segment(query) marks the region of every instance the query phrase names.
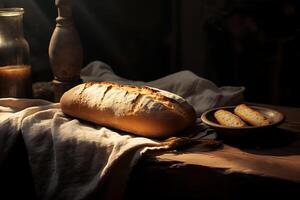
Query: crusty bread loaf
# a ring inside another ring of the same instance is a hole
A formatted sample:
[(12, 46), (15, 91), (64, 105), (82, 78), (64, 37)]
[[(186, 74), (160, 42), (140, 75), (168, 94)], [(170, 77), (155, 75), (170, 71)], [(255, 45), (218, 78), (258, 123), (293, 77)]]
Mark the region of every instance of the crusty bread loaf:
[(214, 114), (215, 119), (222, 125), (230, 127), (244, 127), (246, 126), (245, 122), (242, 121), (239, 117), (232, 113), (223, 109), (219, 109), (221, 110), (217, 110)]
[(260, 113), (259, 112), (244, 104), (240, 104), (234, 109), (234, 113), (237, 115), (246, 122), (254, 126), (262, 126), (270, 124), (270, 121)]
[(65, 93), (60, 100), (61, 108), (63, 112), (74, 117), (93, 122), (97, 124), (118, 129), (142, 136), (149, 137), (164, 137), (169, 136), (185, 129), (190, 126), (195, 122), (196, 116), (193, 107), (186, 102), (182, 97), (169, 92), (147, 87), (126, 85), (116, 83), (104, 82), (90, 82), (76, 86)]

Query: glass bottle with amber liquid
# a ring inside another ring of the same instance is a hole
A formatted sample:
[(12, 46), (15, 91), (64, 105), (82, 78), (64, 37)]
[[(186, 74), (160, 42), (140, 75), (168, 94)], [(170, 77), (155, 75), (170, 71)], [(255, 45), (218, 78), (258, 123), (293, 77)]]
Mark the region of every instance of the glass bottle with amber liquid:
[(8, 97), (25, 98), (30, 98), (32, 95), (31, 68), (29, 62), (30, 56), (30, 52), (28, 43), (24, 37), (23, 30), (23, 20), (24, 8), (0, 8), (0, 98)]

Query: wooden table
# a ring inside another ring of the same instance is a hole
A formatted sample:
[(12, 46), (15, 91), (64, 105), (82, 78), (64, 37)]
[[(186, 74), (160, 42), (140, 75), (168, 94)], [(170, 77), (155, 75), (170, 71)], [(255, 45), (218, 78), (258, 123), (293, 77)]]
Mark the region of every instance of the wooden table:
[(132, 176), (127, 193), (127, 199), (135, 199), (142, 196), (145, 199), (154, 199), (158, 197), (169, 199), (258, 199), (282, 198), (286, 199), (289, 197), (297, 196), (300, 188), (300, 108), (293, 108), (273, 106), (268, 106), (284, 113), (286, 117), (285, 122), (268, 134), (274, 138), (255, 142), (244, 147), (237, 144), (229, 145), (225, 143), (223, 148), (215, 151), (204, 151), (196, 146), (186, 151), (174, 153), (175, 152), (163, 153), (144, 157), (134, 170)]

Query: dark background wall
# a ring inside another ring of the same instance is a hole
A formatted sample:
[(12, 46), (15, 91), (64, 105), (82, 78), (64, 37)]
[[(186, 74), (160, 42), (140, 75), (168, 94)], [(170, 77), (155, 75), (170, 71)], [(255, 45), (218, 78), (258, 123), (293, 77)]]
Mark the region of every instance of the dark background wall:
[(244, 85), (246, 89), (245, 95), (247, 100), (251, 101), (266, 102), (275, 104), (300, 106), (299, 87), (300, 62), (299, 58), (300, 54), (299, 37), (300, 26), (299, 15), (300, 1), (294, 0), (205, 0), (199, 1), (195, 0), (182, 1), (181, 5), (182, 43), (181, 47), (182, 62), (182, 66), (212, 80), (219, 85)]
[[(246, 86), (245, 99), (249, 101), (295, 106), (300, 106), (299, 87), (300, 50), (299, 45), (299, 1), (295, 0), (177, 0), (147, 0), (143, 1), (137, 0), (88, 0), (74, 0), (74, 10), (76, 26), (80, 35), (84, 50), (84, 65), (94, 60), (101, 60), (112, 66), (116, 73), (130, 79), (149, 81), (180, 70), (189, 69), (200, 76), (210, 79), (220, 86), (227, 85)], [(24, 7), (26, 12), (24, 20), (25, 35), (31, 47), (31, 61), (33, 68), (34, 81), (51, 80), (52, 78), (47, 52), (50, 38), (55, 25), (56, 11), (53, 0), (0, 0), (0, 6), (9, 7)]]

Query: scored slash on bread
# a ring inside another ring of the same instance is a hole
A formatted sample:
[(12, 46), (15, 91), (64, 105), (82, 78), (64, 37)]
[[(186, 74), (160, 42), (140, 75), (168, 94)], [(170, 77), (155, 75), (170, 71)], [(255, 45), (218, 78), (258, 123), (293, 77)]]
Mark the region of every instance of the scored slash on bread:
[(246, 123), (242, 121), (239, 117), (232, 113), (228, 111), (221, 109), (214, 113), (214, 115), (217, 121), (222, 125), (230, 127), (245, 127), (246, 125)]
[(260, 113), (259, 112), (244, 104), (240, 104), (234, 109), (234, 113), (240, 117), (241, 119), (250, 124), (254, 126), (262, 126), (269, 125), (270, 123), (270, 121)]

